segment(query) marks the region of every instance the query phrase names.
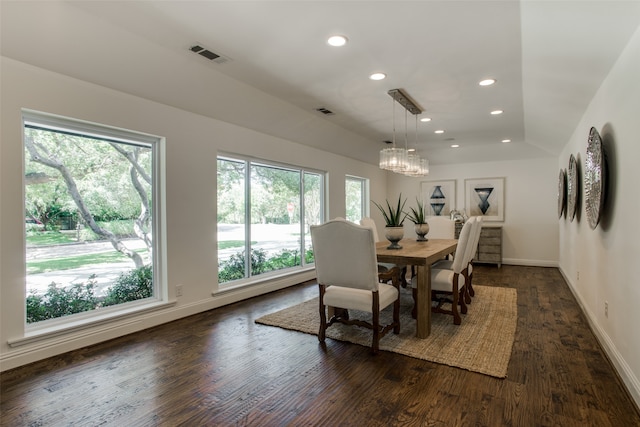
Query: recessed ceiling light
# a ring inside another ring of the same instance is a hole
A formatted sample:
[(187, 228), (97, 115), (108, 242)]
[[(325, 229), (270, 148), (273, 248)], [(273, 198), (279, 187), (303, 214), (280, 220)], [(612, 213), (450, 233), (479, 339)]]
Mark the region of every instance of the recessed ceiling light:
[(505, 143), (510, 143), (511, 141), (511, 139), (504, 139), (500, 142)]
[(348, 39), (344, 36), (340, 35), (335, 35), (337, 36), (331, 36), (327, 41), (328, 44), (332, 46), (338, 47), (343, 46), (347, 43)]
[(490, 114), (493, 115), (499, 115), (503, 113), (503, 111), (501, 110), (494, 110), (493, 112), (492, 110)]
[(424, 117), (419, 120), (422, 122), (430, 122), (432, 119), (428, 117)]
[(439, 134), (441, 134), (445, 132), (444, 130), (435, 130), (434, 133)]
[(489, 86), (497, 82), (495, 81), (497, 80), (489, 78), (491, 79), (485, 79), (479, 82), (479, 85), (482, 86)]
[(459, 144), (453, 144), (449, 147), (454, 148), (458, 148), (460, 147)]
[(382, 80), (386, 78), (386, 74), (378, 72), (370, 75), (369, 78), (372, 80)]

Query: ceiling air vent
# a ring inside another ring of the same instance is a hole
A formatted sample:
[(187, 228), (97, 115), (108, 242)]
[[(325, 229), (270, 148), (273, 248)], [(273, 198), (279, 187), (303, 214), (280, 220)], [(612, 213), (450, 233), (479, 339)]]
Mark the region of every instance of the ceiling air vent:
[(324, 107), (318, 107), (320, 108), (316, 108), (316, 112), (317, 111), (325, 115), (334, 115), (335, 113), (328, 109)]
[(189, 47), (191, 51), (204, 57), (213, 62), (220, 64), (227, 62), (229, 59), (208, 49), (205, 48), (198, 44)]

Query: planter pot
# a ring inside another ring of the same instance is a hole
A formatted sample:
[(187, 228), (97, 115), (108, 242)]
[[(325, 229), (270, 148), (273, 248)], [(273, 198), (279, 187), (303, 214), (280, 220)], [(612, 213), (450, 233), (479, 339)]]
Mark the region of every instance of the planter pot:
[(385, 238), (392, 244), (387, 247), (387, 249), (400, 249), (403, 247), (397, 243), (402, 239), (404, 235), (404, 229), (402, 226), (398, 227), (391, 227), (387, 226), (385, 229)]
[(417, 241), (426, 241), (429, 240), (425, 238), (425, 236), (429, 231), (429, 226), (426, 222), (421, 224), (415, 224), (414, 230), (418, 236)]

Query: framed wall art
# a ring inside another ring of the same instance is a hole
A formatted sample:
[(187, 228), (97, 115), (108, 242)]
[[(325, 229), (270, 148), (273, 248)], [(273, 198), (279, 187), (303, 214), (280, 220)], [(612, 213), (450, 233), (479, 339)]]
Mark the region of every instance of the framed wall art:
[(456, 180), (442, 180), (440, 181), (423, 181), (421, 184), (421, 192), (425, 209), (428, 216), (449, 216), (450, 212), (455, 209), (456, 201)]
[(504, 221), (504, 197), (505, 177), (498, 177), (496, 178), (487, 178), (465, 179), (465, 207), (466, 211), (469, 216), (482, 216), (485, 221)]

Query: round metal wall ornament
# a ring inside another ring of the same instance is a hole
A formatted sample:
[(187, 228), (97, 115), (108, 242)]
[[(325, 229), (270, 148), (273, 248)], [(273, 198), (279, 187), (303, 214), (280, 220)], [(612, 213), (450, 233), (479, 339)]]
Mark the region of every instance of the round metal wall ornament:
[(585, 186), (585, 206), (587, 219), (591, 229), (595, 229), (599, 223), (604, 203), (605, 195), (605, 179), (606, 177), (604, 152), (602, 141), (598, 132), (593, 126), (589, 133), (585, 163), (585, 174), (584, 178)]
[(567, 175), (565, 169), (561, 169), (559, 173), (558, 186), (558, 217), (561, 218), (566, 211), (567, 193)]
[(576, 159), (572, 153), (569, 162), (569, 166), (567, 172), (567, 215), (572, 222), (576, 213), (577, 202), (578, 196), (578, 178), (577, 163)]

